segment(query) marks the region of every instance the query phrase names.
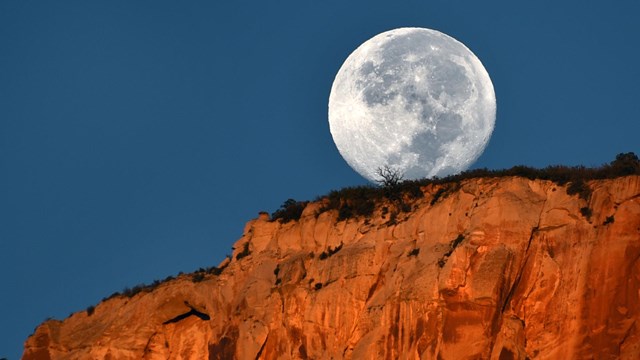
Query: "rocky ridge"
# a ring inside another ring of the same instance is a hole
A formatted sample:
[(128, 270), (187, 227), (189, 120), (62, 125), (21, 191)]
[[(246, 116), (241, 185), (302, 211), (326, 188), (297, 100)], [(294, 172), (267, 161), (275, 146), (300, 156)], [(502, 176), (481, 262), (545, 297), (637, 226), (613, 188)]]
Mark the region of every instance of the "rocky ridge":
[(567, 185), (518, 177), (466, 179), (443, 196), (442, 185), (432, 184), (420, 188), (424, 196), (410, 201), (411, 211), (390, 214), (394, 203), (378, 203), (370, 216), (339, 220), (338, 210), (320, 212), (323, 201), (307, 204), (298, 221), (271, 221), (266, 213), (247, 223), (242, 238), (235, 243), (232, 260), (226, 260), (213, 271), (184, 275), (132, 296), (114, 296), (89, 311), (78, 312), (63, 321), (46, 320), (25, 343), (24, 359), (379, 359), (475, 359), (640, 358), (640, 205), (640, 175), (588, 181), (589, 197), (567, 193)]

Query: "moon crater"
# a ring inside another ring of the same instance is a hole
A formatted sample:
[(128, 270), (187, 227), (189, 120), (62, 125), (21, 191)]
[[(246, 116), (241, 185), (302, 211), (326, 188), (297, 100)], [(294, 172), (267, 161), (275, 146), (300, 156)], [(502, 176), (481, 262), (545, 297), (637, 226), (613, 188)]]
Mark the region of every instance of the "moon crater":
[(377, 169), (387, 166), (400, 172), (408, 179), (448, 175), (465, 170), (478, 158), (486, 146), (495, 125), (496, 104), (494, 89), (488, 73), (475, 55), (460, 42), (438, 31), (421, 28), (400, 28), (380, 34), (362, 44), (345, 61), (334, 80), (329, 100), (329, 119), (331, 134), (341, 155), (353, 169), (372, 182), (377, 180)]

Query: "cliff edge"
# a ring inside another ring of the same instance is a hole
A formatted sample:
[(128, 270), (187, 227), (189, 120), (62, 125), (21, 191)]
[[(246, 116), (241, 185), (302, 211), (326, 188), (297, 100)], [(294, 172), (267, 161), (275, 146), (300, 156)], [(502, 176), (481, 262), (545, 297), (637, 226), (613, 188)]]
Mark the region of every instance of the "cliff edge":
[(327, 201), (307, 203), (299, 219), (286, 222), (262, 214), (247, 224), (242, 237), (235, 245), (233, 256), (215, 268), (181, 276), (134, 293), (113, 296), (90, 309), (73, 314), (63, 321), (49, 320), (40, 325), (26, 342), (23, 359), (500, 359), (640, 358), (640, 175), (588, 181), (589, 195), (583, 197), (552, 181), (512, 177), (465, 179), (450, 189), (436, 183), (419, 188), (423, 195), (402, 203), (410, 211), (394, 212), (394, 202), (378, 202), (370, 215), (342, 219), (337, 210), (321, 211)]

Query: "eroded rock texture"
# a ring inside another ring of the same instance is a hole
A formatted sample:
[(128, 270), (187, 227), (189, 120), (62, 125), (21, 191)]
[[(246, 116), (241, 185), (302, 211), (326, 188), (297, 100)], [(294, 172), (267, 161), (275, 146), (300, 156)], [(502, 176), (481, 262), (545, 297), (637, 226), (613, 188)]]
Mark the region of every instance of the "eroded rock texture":
[(131, 297), (115, 297), (99, 304), (92, 315), (82, 310), (64, 321), (45, 321), (27, 341), (23, 359), (413, 359), (640, 359), (640, 261), (640, 176), (590, 182), (591, 195), (588, 201), (551, 182), (518, 178), (464, 180), (457, 190), (431, 204), (439, 186), (424, 187), (425, 197), (414, 203), (414, 210), (391, 221), (380, 204), (372, 217), (337, 221), (336, 211), (315, 215), (321, 204), (309, 204), (299, 222), (270, 222), (265, 214), (247, 224), (243, 237), (236, 243), (233, 259), (220, 275), (209, 274), (198, 283), (188, 274)]

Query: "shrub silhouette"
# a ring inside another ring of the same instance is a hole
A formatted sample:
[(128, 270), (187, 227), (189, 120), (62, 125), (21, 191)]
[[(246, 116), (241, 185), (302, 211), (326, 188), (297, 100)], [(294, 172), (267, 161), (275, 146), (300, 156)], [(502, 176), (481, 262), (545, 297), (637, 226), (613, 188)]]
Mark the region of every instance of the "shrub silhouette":
[(409, 257), (413, 256), (417, 256), (419, 254), (420, 250), (419, 248), (415, 248), (413, 249), (409, 252), (407, 256)]
[(333, 255), (342, 249), (343, 245), (342, 242), (341, 244), (337, 246), (334, 248), (329, 247), (327, 250), (322, 252), (319, 257), (320, 260), (324, 260)]
[[(433, 205), (455, 191), (463, 180), (478, 178), (521, 177), (533, 180), (549, 180), (560, 186), (569, 185), (566, 192), (570, 195), (577, 194), (581, 199), (588, 200), (591, 193), (587, 181), (591, 180), (608, 179), (630, 175), (640, 175), (640, 160), (633, 152), (618, 154), (613, 162), (594, 168), (587, 168), (583, 166), (571, 166), (553, 165), (540, 169), (519, 165), (509, 169), (495, 170), (489, 170), (485, 168), (470, 170), (454, 175), (438, 178), (399, 181), (391, 187), (359, 186), (330, 191), (327, 195), (316, 198), (316, 201), (325, 201), (325, 205), (320, 209), (319, 213), (331, 210), (338, 210), (338, 221), (360, 216), (371, 216), (376, 204), (385, 201), (393, 201), (399, 198), (403, 201), (421, 198), (424, 194), (421, 188), (430, 185), (441, 185), (430, 202)], [(409, 207), (401, 206), (400, 211), (407, 210), (411, 211)]]
[(293, 199), (287, 199), (281, 206), (281, 207), (272, 214), (271, 221), (281, 220), (283, 223), (287, 223), (293, 220), (299, 220), (301, 216), (304, 209), (309, 202), (299, 202)]
[(347, 188), (337, 191), (331, 191), (326, 197), (315, 199), (318, 200), (324, 199), (326, 204), (320, 209), (319, 213), (331, 210), (338, 210), (338, 221), (360, 216), (371, 216), (375, 208), (376, 202), (381, 199), (381, 194), (378, 190), (380, 189), (372, 186), (360, 186)]
[(579, 198), (586, 200), (590, 199), (591, 190), (588, 186), (583, 179), (579, 178), (572, 181), (566, 190), (567, 194), (570, 195), (578, 194)]
[[(126, 287), (120, 292), (115, 292), (107, 297), (102, 298), (103, 302), (112, 298), (125, 296), (130, 298), (141, 292), (151, 292), (160, 285), (164, 283), (175, 279), (175, 276), (168, 276), (162, 280), (155, 280), (149, 284), (139, 284), (131, 288)], [(214, 266), (206, 268), (200, 268), (191, 274), (193, 282), (198, 282), (204, 280), (207, 274), (219, 275), (229, 264), (228, 263), (219, 268)], [(182, 275), (181, 271), (178, 275)]]
[(224, 269), (228, 266), (228, 263), (223, 266), (219, 268), (215, 266), (213, 266), (206, 269), (207, 273), (215, 275), (220, 275)]
[(251, 254), (250, 250), (249, 249), (249, 244), (250, 243), (246, 242), (244, 244), (243, 250), (239, 253), (236, 256), (236, 260), (239, 260)]
[(621, 153), (617, 155), (615, 160), (609, 165), (613, 173), (619, 176), (632, 175), (640, 173), (640, 161), (635, 153), (630, 152), (628, 153)]
[(434, 195), (430, 203), (431, 206), (435, 205), (438, 201), (445, 198), (450, 194), (456, 190), (457, 190), (458, 186), (453, 186), (458, 184), (445, 184), (439, 188)]
[(580, 212), (587, 220), (591, 220), (590, 219), (592, 215), (592, 210), (588, 207), (583, 207), (581, 209), (580, 207)]
[(206, 277), (205, 272), (203, 271), (201, 272), (196, 272), (192, 274), (192, 282), (196, 283), (199, 282), (203, 281)]

